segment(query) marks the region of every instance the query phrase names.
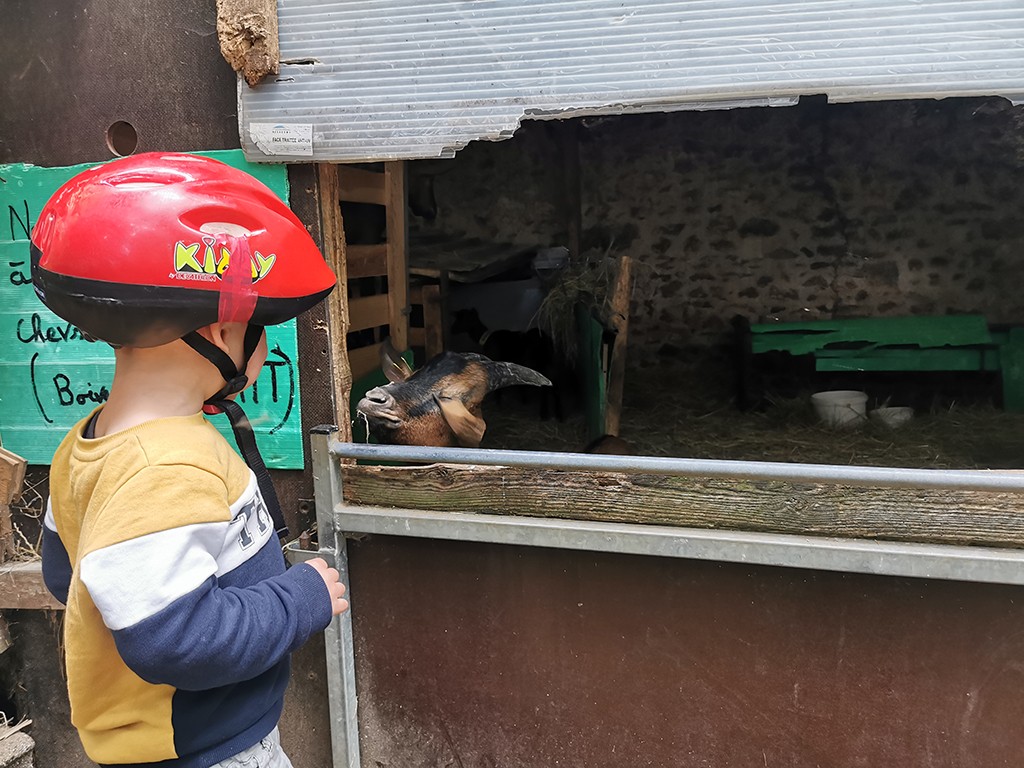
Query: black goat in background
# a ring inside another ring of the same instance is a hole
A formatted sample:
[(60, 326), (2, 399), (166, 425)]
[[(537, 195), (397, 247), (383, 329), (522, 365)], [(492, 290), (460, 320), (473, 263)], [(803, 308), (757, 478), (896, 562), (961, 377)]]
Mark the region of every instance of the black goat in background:
[[(489, 330), (483, 322), (475, 308), (456, 310), (450, 330), (452, 334), (466, 334), (472, 341), (477, 351), (494, 361), (502, 361), (517, 364), (538, 372), (551, 380), (553, 386), (534, 391), (539, 399), (539, 415), (543, 421), (553, 416), (560, 421), (565, 418), (565, 398), (568, 378), (566, 367), (557, 355), (551, 336), (534, 327), (526, 331)], [(523, 402), (527, 402), (532, 392), (525, 388), (520, 388)], [(501, 394), (495, 393), (496, 402)]]

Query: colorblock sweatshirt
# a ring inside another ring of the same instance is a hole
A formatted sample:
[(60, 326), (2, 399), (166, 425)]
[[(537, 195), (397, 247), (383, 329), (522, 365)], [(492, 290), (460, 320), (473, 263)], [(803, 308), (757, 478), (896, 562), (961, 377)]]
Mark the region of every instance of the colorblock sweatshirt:
[(89, 757), (102, 765), (157, 765), (169, 768), (206, 768), (256, 743), (277, 725), (288, 677), (290, 653), (331, 622), (331, 597), (320, 575), (308, 564), (286, 569), (274, 527), (252, 472), (202, 414), (154, 420), (128, 430), (92, 440), (83, 436), (89, 418), (75, 426), (56, 451), (50, 473), (50, 496), (44, 524), (43, 573), (49, 591), (66, 604), (65, 651), (72, 719)]

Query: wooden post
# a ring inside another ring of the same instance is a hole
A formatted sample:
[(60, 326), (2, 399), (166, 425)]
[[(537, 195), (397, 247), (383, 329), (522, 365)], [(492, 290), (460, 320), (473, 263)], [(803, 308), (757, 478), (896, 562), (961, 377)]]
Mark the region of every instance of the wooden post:
[(20, 497), (27, 464), (26, 460), (8, 450), (0, 448), (0, 563), (14, 559), (16, 552), (10, 508), (10, 505)]
[(387, 231), (387, 266), (389, 309), (389, 324), (392, 344), (397, 351), (404, 352), (408, 347), (408, 332), (410, 312), (408, 282), (408, 219), (406, 211), (406, 167), (404, 161), (385, 162), (386, 227)]
[(428, 360), (444, 351), (444, 327), (440, 286), (436, 284), (422, 286), (424, 329), (424, 349), (425, 359)]
[(613, 293), (610, 300), (611, 316), (610, 323), (615, 334), (610, 356), (607, 388), (606, 389), (605, 434), (619, 436), (626, 369), (626, 354), (632, 286), (631, 259), (624, 255), (620, 260), (618, 273)]
[(317, 164), (318, 186), (318, 202), (320, 213), (324, 257), (337, 277), (337, 286), (327, 300), (327, 315), (335, 420), (341, 440), (351, 440), (351, 418), (349, 414), (349, 403), (352, 381), (347, 345), (349, 322), (348, 314), (346, 245), (341, 207), (340, 186), (337, 166), (332, 164)]

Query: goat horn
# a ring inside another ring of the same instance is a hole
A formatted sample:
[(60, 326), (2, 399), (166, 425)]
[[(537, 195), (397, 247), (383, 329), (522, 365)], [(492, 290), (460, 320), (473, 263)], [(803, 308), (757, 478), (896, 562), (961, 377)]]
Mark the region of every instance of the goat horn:
[(543, 375), (532, 369), (513, 363), (488, 360), (485, 364), (488, 374), (488, 392), (504, 387), (517, 385), (551, 386), (551, 381)]

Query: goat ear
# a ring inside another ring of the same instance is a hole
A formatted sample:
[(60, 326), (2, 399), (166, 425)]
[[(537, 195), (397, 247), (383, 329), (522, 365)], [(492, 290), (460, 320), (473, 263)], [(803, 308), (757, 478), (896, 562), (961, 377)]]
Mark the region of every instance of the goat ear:
[(382, 343), (380, 349), (380, 357), (382, 370), (387, 379), (392, 383), (398, 383), (406, 380), (412, 375), (413, 371), (401, 355), (396, 351), (391, 343), (390, 338), (386, 338)]
[(455, 434), (460, 446), (476, 448), (480, 445), (487, 425), (482, 418), (471, 413), (461, 401), (456, 399), (446, 399), (435, 396), (434, 398), (438, 405), (446, 421)]

